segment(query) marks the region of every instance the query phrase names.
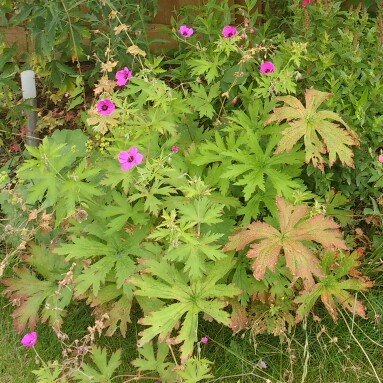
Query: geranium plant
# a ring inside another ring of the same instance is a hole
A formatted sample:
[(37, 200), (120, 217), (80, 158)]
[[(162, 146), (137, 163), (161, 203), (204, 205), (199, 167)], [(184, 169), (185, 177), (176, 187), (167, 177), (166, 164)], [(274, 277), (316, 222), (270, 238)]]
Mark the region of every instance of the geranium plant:
[[(0, 200), (9, 226), (3, 240), (13, 243), (22, 238), (12, 256), (19, 261), (13, 274), (2, 280), (6, 287), (5, 294), (19, 304), (13, 314), (16, 331), (34, 330), (38, 321), (47, 322), (59, 333), (73, 299), (91, 307), (100, 332), (108, 336), (127, 336), (134, 308), (140, 312), (138, 342), (140, 357), (132, 363), (141, 371), (155, 371), (160, 378), (196, 382), (210, 377), (210, 360), (198, 356), (209, 337), (200, 333), (200, 322), (206, 319), (231, 328), (236, 333), (248, 327), (254, 334), (265, 332), (281, 335), (316, 309), (319, 297), (334, 321), (341, 306), (364, 318), (365, 308), (349, 291), (365, 291), (373, 284), (357, 270), (360, 258), (343, 236), (341, 226), (330, 214), (346, 224), (351, 221), (339, 210), (348, 202), (344, 196), (328, 187), (322, 195), (317, 194), (317, 174), (337, 167), (350, 168), (355, 167), (354, 152), (362, 140), (335, 105), (322, 83), (316, 88), (310, 87), (305, 68), (307, 44), (288, 41), (281, 34), (265, 40), (266, 27), (256, 26), (250, 15), (256, 4), (252, 1), (237, 9), (244, 18), (242, 25), (231, 19), (227, 5), (209, 2), (197, 17), (180, 17), (170, 32), (179, 45), (166, 57), (153, 55), (130, 38), (123, 55), (114, 55), (109, 47), (103, 53), (99, 77), (93, 76), (94, 93), (86, 111), (80, 112), (82, 128), (57, 130), (43, 139), (37, 148), (27, 147), (25, 157), (16, 170), (15, 182), (6, 186)], [(121, 360), (121, 351), (114, 352), (108, 360), (106, 351), (93, 344), (92, 361), (69, 373), (78, 381), (112, 381)], [(307, 12), (313, 8), (304, 1), (295, 12)], [(131, 34), (121, 21), (114, 32)], [(111, 20), (118, 20), (118, 13), (110, 8)], [(16, 229), (23, 224), (29, 235)], [(262, 327), (254, 325), (262, 316)]]

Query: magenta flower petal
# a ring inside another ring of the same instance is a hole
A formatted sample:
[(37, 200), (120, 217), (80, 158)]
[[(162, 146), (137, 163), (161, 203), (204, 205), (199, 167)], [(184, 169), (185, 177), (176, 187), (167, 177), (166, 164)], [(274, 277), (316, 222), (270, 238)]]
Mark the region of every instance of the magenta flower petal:
[(383, 154), (380, 154), (378, 157), (378, 161), (381, 163), (383, 163)]
[(124, 86), (127, 82), (132, 76), (132, 72), (126, 67), (124, 67), (124, 69), (117, 71), (115, 76), (116, 82), (118, 86)]
[(202, 343), (206, 344), (208, 341), (208, 337), (202, 337), (201, 340)]
[(104, 115), (109, 115), (114, 111), (115, 107), (114, 103), (111, 100), (107, 99), (103, 99), (105, 100), (100, 100), (97, 104), (97, 110), (99, 114)]
[(136, 153), (136, 155), (134, 157), (134, 164), (138, 165), (139, 164), (142, 162), (143, 156), (141, 153)]
[(222, 30), (222, 35), (226, 38), (230, 38), (237, 34), (237, 31), (235, 27), (234, 26), (226, 25)]
[(118, 160), (121, 164), (121, 170), (125, 171), (131, 169), (134, 165), (138, 165), (142, 162), (143, 156), (140, 152), (139, 154), (137, 147), (133, 146), (127, 151), (121, 151), (118, 156)]
[(37, 336), (36, 332), (31, 332), (33, 333), (29, 333), (25, 334), (21, 341), (21, 344), (25, 347), (33, 347), (37, 340)]
[(178, 147), (179, 146), (175, 145), (173, 146), (172, 146), (171, 150), (173, 151), (171, 152), (177, 153), (178, 151)]
[(120, 169), (124, 171), (129, 170), (134, 166), (134, 163), (132, 162), (128, 162), (128, 161), (122, 164), (121, 165)]
[(179, 34), (185, 38), (189, 38), (194, 32), (193, 28), (189, 28), (189, 27), (185, 25), (181, 25), (179, 29)]
[(274, 70), (275, 68), (273, 63), (271, 62), (265, 62), (261, 64), (260, 69), (260, 73), (265, 74), (271, 73), (275, 71)]
[(310, 3), (314, 2), (316, 0), (303, 0), (302, 3), (302, 7), (305, 7)]
[(128, 160), (129, 156), (129, 153), (125, 151), (122, 151), (119, 153), (118, 160), (120, 163), (124, 163)]
[(138, 152), (138, 151), (137, 147), (134, 146), (130, 148), (128, 152), (129, 155), (134, 157)]

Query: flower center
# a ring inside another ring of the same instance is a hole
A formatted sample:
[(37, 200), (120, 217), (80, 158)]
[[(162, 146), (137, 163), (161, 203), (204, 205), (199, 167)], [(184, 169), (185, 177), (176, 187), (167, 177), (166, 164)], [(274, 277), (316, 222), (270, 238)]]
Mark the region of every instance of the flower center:
[(130, 155), (127, 159), (128, 160), (126, 161), (130, 163), (134, 161), (134, 157)]
[(104, 104), (104, 105), (100, 108), (104, 111), (108, 110), (108, 106)]
[(128, 79), (128, 74), (126, 73), (125, 72), (124, 79)]
[(186, 32), (185, 30), (182, 34), (183, 36), (187, 36), (188, 34), (187, 30)]
[(228, 37), (232, 37), (233, 35), (232, 31), (231, 33), (230, 31), (227, 35)]

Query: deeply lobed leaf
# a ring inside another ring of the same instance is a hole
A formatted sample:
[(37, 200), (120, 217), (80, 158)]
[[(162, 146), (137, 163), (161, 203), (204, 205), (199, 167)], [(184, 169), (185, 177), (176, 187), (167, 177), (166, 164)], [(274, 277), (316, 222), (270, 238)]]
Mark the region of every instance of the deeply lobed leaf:
[[(353, 152), (349, 146), (359, 145), (359, 138), (356, 133), (352, 131), (338, 114), (330, 111), (316, 111), (320, 106), (331, 94), (312, 89), (308, 89), (305, 93), (306, 108), (303, 106), (299, 100), (292, 96), (279, 97), (278, 100), (284, 102), (284, 106), (274, 109), (273, 113), (264, 124), (269, 124), (273, 122), (281, 123), (285, 119), (289, 126), (281, 132), (282, 136), (276, 148), (275, 153), (289, 152), (298, 141), (303, 137), (306, 155), (306, 163), (311, 161), (315, 167), (320, 168), (323, 172), (324, 166), (324, 161), (323, 154), (329, 153), (329, 166), (334, 165), (337, 155), (342, 164), (353, 167)], [(345, 129), (340, 128), (338, 124), (328, 121), (330, 119), (335, 120), (343, 125)]]
[(306, 218), (308, 211), (308, 206), (294, 206), (285, 202), (282, 197), (276, 197), (280, 231), (268, 224), (256, 221), (247, 226), (245, 230), (229, 238), (229, 242), (224, 246), (224, 251), (233, 250), (241, 250), (251, 243), (247, 256), (255, 259), (253, 266), (253, 276), (260, 281), (264, 276), (267, 268), (273, 272), (283, 249), (286, 265), (295, 280), (301, 277), (306, 288), (311, 289), (315, 283), (313, 275), (319, 277), (324, 276), (319, 264), (319, 260), (307, 246), (306, 242), (315, 242), (320, 244), (325, 248), (337, 247), (343, 249), (347, 249), (338, 226), (333, 220), (322, 215)]
[(160, 342), (170, 337), (173, 330), (180, 327), (176, 341), (178, 343), (182, 343), (181, 350), (181, 359), (185, 360), (192, 354), (194, 344), (197, 340), (197, 331), (200, 312), (204, 312), (217, 321), (226, 325), (230, 324), (229, 315), (224, 309), (225, 303), (221, 298), (232, 297), (240, 293), (240, 289), (233, 285), (220, 284), (216, 283), (234, 266), (231, 258), (226, 257), (225, 259), (209, 264), (209, 271), (206, 276), (196, 281), (191, 281), (180, 271), (170, 264), (164, 261), (159, 262), (152, 260), (145, 261), (146, 273), (138, 277), (132, 277), (129, 281), (138, 287), (134, 295), (171, 300), (173, 303), (151, 312), (139, 322), (144, 325), (149, 326), (141, 332), (141, 338), (138, 345), (142, 346), (158, 335)]

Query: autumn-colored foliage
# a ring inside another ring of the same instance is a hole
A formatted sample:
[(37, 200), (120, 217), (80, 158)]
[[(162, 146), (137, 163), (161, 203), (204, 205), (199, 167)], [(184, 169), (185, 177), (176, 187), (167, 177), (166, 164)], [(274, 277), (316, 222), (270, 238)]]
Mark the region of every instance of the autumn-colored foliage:
[(229, 237), (229, 241), (224, 248), (225, 251), (243, 249), (250, 244), (250, 249), (247, 253), (248, 258), (254, 258), (253, 269), (254, 276), (258, 281), (263, 277), (267, 268), (273, 271), (278, 261), (279, 256), (283, 254), (286, 260), (286, 265), (295, 280), (302, 278), (304, 284), (307, 289), (313, 288), (315, 282), (312, 276), (323, 277), (323, 272), (319, 265), (319, 259), (307, 245), (311, 242), (315, 242), (328, 249), (332, 248), (347, 249), (337, 223), (331, 219), (319, 214), (312, 217), (308, 217), (309, 209), (306, 205), (294, 206), (287, 203), (282, 197), (278, 196), (276, 202), (278, 208), (279, 230), (266, 223), (257, 221), (246, 226), (245, 230), (233, 236)]
[[(266, 124), (273, 122), (279, 122), (286, 120), (289, 126), (281, 132), (283, 136), (279, 142), (275, 154), (289, 152), (298, 141), (303, 137), (306, 155), (306, 163), (312, 162), (313, 165), (323, 171), (325, 162), (323, 154), (329, 153), (329, 166), (334, 165), (337, 155), (343, 164), (354, 168), (353, 155), (353, 150), (348, 146), (359, 145), (359, 136), (350, 129), (344, 120), (337, 114), (328, 110), (318, 110), (321, 104), (332, 95), (329, 93), (323, 92), (313, 89), (307, 89), (305, 93), (306, 108), (296, 97), (290, 96), (277, 97), (278, 100), (284, 102), (284, 106), (274, 109), (273, 114), (267, 119)], [(333, 120), (343, 125), (345, 129), (339, 127), (339, 125), (328, 120)]]

